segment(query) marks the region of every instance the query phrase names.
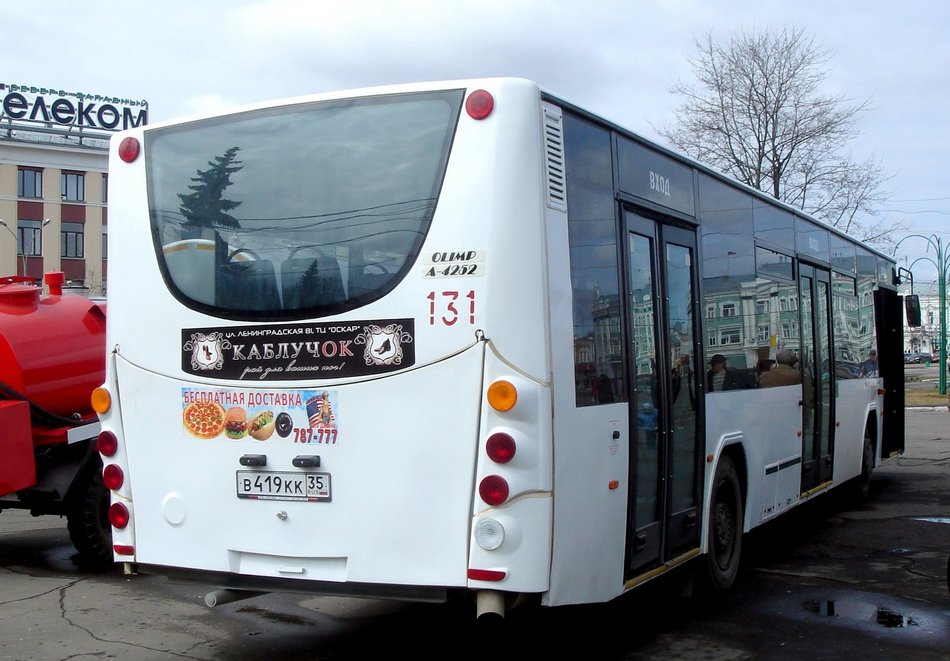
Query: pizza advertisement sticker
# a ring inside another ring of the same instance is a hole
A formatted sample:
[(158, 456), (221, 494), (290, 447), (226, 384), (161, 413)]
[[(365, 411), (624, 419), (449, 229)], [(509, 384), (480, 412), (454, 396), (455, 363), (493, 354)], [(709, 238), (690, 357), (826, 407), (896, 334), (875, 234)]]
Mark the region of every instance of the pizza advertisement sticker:
[(269, 441), (308, 444), (337, 444), (339, 435), (338, 417), (339, 411), (337, 392), (328, 389), (283, 391), (182, 388), (182, 423), (185, 433), (192, 438), (204, 440), (220, 439), (234, 441), (265, 442)]

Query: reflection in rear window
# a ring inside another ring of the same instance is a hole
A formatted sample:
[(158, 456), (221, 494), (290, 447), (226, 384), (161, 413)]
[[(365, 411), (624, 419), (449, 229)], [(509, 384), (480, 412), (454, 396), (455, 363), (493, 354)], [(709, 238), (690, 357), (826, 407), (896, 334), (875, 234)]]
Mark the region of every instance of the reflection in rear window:
[(418, 254), (434, 212), (461, 103), (462, 90), (433, 93), (397, 95), (283, 107), (150, 131), (146, 135), (150, 215), (156, 247), (167, 283), (174, 294), (187, 305), (222, 317), (283, 319), (324, 316), (348, 310), (381, 297), (399, 282)]

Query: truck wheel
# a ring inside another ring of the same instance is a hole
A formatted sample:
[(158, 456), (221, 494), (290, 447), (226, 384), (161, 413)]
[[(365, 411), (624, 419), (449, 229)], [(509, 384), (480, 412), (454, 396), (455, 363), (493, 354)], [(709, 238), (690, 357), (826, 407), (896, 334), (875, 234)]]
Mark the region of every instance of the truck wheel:
[(113, 564), (111, 528), (108, 518), (108, 509), (110, 502), (110, 496), (102, 481), (100, 463), (95, 461), (95, 465), (84, 470), (82, 476), (76, 477), (80, 482), (75, 485), (76, 501), (67, 512), (67, 526), (71, 541), (78, 551), (82, 562), (95, 567), (104, 567)]
[(708, 540), (705, 567), (700, 576), (703, 592), (720, 592), (729, 589), (734, 582), (739, 569), (743, 530), (743, 505), (741, 488), (737, 472), (731, 459), (724, 455), (719, 461), (713, 482), (708, 529)]

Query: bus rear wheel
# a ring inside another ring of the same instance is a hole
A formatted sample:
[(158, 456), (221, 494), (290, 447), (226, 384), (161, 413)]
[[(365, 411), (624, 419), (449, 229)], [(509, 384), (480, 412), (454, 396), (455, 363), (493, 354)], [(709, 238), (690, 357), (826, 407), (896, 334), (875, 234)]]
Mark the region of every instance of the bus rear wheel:
[(743, 531), (743, 509), (742, 492), (737, 471), (731, 459), (726, 456), (722, 456), (717, 466), (713, 483), (709, 519), (705, 569), (701, 574), (703, 586), (707, 592), (720, 592), (729, 589), (733, 584), (737, 575), (740, 561)]

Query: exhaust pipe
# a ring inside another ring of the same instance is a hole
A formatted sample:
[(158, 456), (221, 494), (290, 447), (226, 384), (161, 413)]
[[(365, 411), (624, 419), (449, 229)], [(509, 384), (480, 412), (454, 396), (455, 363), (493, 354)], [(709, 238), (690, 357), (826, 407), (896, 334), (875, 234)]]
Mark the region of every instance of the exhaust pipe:
[(491, 590), (481, 590), (476, 593), (476, 619), (480, 619), (486, 615), (496, 615), (503, 619), (505, 615), (505, 597), (502, 592)]
[(241, 590), (221, 589), (207, 593), (204, 598), (205, 604), (210, 608), (266, 594), (265, 592), (257, 591)]

